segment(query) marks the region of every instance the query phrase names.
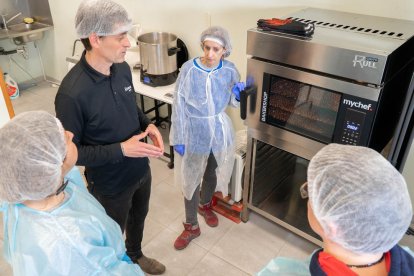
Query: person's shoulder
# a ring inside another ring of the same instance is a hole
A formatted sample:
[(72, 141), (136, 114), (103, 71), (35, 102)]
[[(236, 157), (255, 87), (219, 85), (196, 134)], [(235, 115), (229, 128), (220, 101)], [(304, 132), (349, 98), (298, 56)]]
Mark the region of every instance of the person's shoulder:
[(224, 59), (223, 62), (223, 67), (227, 67), (229, 68), (236, 69), (236, 68), (233, 62), (232, 62), (228, 60)]
[(414, 252), (412, 251), (407, 247), (402, 247), (397, 244), (390, 250), (391, 258), (391, 268), (389, 276), (390, 275), (414, 275)]
[(64, 77), (61, 83), (61, 86), (66, 86), (75, 84), (78, 82), (79, 78), (82, 78), (85, 73), (85, 71), (84, 70), (80, 64), (80, 62), (78, 62), (78, 63), (74, 65)]
[(125, 62), (119, 63), (114, 63), (113, 65), (116, 69), (117, 70), (122, 74), (125, 74), (130, 75), (131, 73), (131, 69), (127, 62), (123, 61)]
[(194, 66), (194, 58), (188, 60), (181, 66), (180, 71), (186, 71), (190, 69), (190, 68)]
[(414, 253), (409, 247), (405, 246), (401, 246), (397, 244), (390, 250), (391, 257), (398, 255), (402, 257), (403, 258), (408, 259), (414, 266)]
[(238, 74), (238, 71), (234, 63), (230, 61), (226, 60), (223, 60), (223, 64), (222, 68), (226, 70), (228, 70)]
[(82, 67), (79, 62), (65, 75), (58, 89), (58, 94), (67, 94), (73, 96), (74, 96), (79, 93), (80, 93), (81, 89), (84, 85), (90, 78)]
[(180, 78), (184, 78), (182, 77), (187, 76), (191, 69), (192, 68), (194, 67), (194, 58), (193, 58), (191, 59), (190, 59), (184, 63), (183, 64), (179, 70)]

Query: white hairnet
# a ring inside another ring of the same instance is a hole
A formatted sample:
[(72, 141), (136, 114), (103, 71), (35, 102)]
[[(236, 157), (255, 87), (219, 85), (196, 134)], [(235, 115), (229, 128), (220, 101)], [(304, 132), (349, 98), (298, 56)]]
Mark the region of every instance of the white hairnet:
[(328, 238), (345, 248), (356, 253), (381, 253), (386, 252), (396, 245), (408, 228), (412, 217), (412, 207), (405, 180), (401, 174), (379, 153), (369, 148), (356, 146), (330, 144), (318, 152), (311, 160), (308, 169), (308, 190), (310, 204), (316, 217)]
[(220, 44), (225, 48), (225, 52), (223, 55), (224, 57), (228, 57), (232, 51), (232, 47), (229, 34), (228, 33), (225, 29), (219, 26), (212, 26), (214, 27), (210, 27), (204, 31), (202, 33), (200, 37), (201, 45), (204, 41), (209, 39), (214, 41), (217, 42), (222, 42), (218, 44)]
[(128, 13), (121, 5), (109, 0), (86, 0), (81, 3), (78, 9), (75, 20), (75, 25), (78, 37), (81, 38), (87, 38), (90, 34), (95, 33), (99, 36), (104, 36), (120, 34), (129, 31), (132, 26), (132, 20), (128, 17)]
[(52, 115), (44, 111), (30, 111), (18, 115), (6, 124), (0, 130), (0, 165), (1, 169), (0, 178), (0, 201), (15, 203), (27, 200), (34, 200), (43, 199), (55, 192), (62, 183), (62, 167), (63, 161), (66, 155), (66, 144), (64, 136), (64, 130), (60, 122)]

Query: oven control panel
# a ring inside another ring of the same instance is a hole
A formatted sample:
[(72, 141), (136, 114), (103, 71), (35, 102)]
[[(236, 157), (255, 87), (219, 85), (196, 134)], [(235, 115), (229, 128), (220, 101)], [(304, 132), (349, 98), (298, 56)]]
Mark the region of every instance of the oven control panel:
[(370, 133), (376, 109), (377, 102), (349, 95), (343, 95), (339, 109), (333, 142), (343, 144), (363, 146), (367, 146), (369, 141)]
[(345, 118), (343, 126), (343, 131), (340, 139), (343, 144), (358, 145), (360, 140), (361, 130), (363, 126), (365, 119), (366, 113), (356, 110), (349, 108), (348, 108), (346, 112)]

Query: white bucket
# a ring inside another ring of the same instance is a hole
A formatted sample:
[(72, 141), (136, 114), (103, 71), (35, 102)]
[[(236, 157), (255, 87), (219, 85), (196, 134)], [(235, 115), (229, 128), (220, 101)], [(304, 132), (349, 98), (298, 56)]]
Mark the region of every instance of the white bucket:
[(19, 89), (17, 83), (11, 78), (9, 74), (5, 73), (4, 72), (4, 77), (8, 94), (10, 97), (10, 99), (16, 99), (19, 95)]

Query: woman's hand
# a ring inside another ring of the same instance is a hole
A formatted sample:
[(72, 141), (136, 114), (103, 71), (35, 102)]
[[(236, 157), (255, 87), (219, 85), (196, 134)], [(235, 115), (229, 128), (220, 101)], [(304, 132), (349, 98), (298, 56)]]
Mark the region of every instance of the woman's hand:
[(174, 145), (174, 151), (175, 151), (181, 156), (183, 156), (185, 152), (185, 145)]
[(240, 92), (244, 90), (246, 88), (246, 84), (243, 82), (237, 82), (239, 83), (235, 83), (232, 89), (232, 93), (234, 94), (237, 101), (240, 101)]

